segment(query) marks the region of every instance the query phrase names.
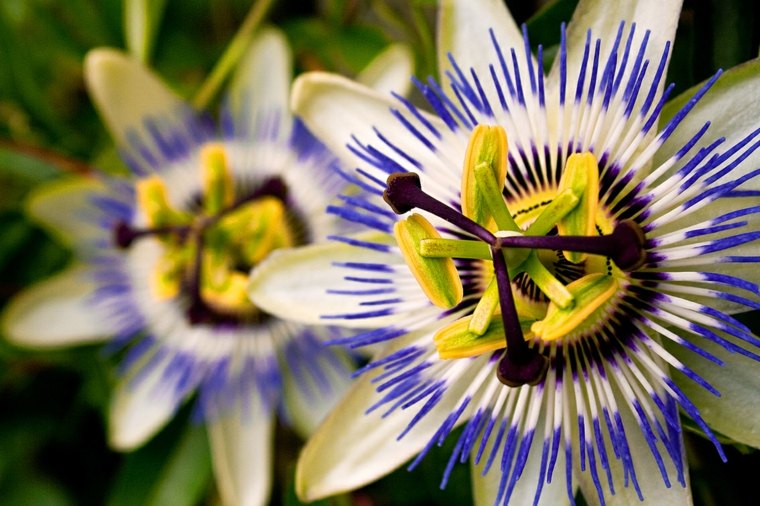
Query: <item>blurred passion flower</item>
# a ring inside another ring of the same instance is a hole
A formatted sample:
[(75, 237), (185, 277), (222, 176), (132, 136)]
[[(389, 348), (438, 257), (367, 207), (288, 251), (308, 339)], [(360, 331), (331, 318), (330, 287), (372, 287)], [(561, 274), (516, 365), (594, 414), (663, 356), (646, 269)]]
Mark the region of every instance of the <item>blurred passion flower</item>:
[[(247, 297), (248, 272), (277, 248), (301, 245), (336, 232), (339, 221), (321, 212), (344, 182), (332, 169), (338, 160), (290, 114), (287, 105), (291, 76), (291, 55), (284, 36), (272, 28), (257, 35), (234, 77), (221, 114), (221, 129), (194, 111), (140, 64), (118, 51), (100, 48), (87, 55), (85, 72), (89, 91), (133, 174), (126, 178), (105, 177), (67, 181), (43, 189), (30, 200), (30, 212), (71, 244), (80, 262), (60, 275), (20, 293), (3, 316), (6, 333), (15, 343), (42, 348), (108, 339), (112, 351), (125, 349), (122, 367), (124, 377), (115, 394), (110, 411), (110, 443), (123, 451), (140, 445), (166, 423), (185, 399), (197, 392), (196, 415), (208, 425), (215, 473), (224, 504), (265, 504), (270, 490), (274, 415), (279, 410), (288, 424), (305, 437), (344, 391), (350, 378), (351, 364), (346, 354), (321, 346), (322, 341), (336, 337), (336, 330), (282, 321), (253, 304)], [(404, 85), (412, 68), (406, 49), (393, 46), (366, 69), (367, 82), (382, 87)]]
[(562, 39), (552, 70), (544, 75), (540, 46), (534, 58), (525, 29), (521, 33), (500, 1), (443, 0), (438, 23), (441, 82), (416, 83), (432, 114), (397, 96), (394, 101), (334, 75), (303, 75), (294, 86), (292, 104), (311, 130), (353, 168), (345, 176), (361, 190), (332, 212), (367, 229), (363, 234), (339, 237), (335, 242), (276, 252), (251, 275), (252, 300), (271, 313), (308, 322), (370, 328), (341, 341), (350, 347), (385, 343), (352, 389), (310, 439), (299, 460), (296, 490), (309, 501), (375, 480), (414, 456), (412, 469), (430, 449), (452, 436), (455, 445), (441, 486), (457, 461), (470, 460), (477, 504), (559, 504), (573, 501), (578, 486), (588, 502), (682, 504), (691, 502), (679, 409), (723, 452), (714, 431), (759, 448), (758, 336), (730, 314), (758, 308), (758, 254), (760, 191), (757, 61), (718, 77), (664, 107), (672, 88), (663, 85), (681, 2), (581, 2)]

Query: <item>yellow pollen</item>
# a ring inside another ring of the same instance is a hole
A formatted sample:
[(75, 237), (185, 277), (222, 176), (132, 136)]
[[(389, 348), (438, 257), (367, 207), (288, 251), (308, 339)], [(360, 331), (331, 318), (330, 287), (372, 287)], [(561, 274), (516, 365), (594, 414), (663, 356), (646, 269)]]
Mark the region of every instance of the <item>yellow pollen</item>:
[(453, 260), (449, 258), (440, 258), (424, 257), (420, 252), (420, 244), (423, 239), (433, 238), (437, 239), (441, 237), (436, 230), (428, 221), (418, 214), (413, 214), (404, 220), (398, 221), (394, 227), (394, 235), (407, 265), (430, 301), (437, 306), (448, 309), (457, 305), (463, 299), (463, 287)]
[[(558, 194), (570, 189), (574, 195), (580, 196), (580, 202), (562, 219), (557, 223), (557, 227), (559, 235), (590, 236), (596, 235), (596, 219), (598, 207), (599, 179), (599, 170), (597, 160), (593, 153), (589, 152), (571, 154), (565, 164), (565, 168), (559, 183)], [(586, 259), (586, 254), (577, 252), (563, 252), (564, 256), (571, 262), (578, 263)]]
[(492, 219), (485, 193), (477, 183), (476, 172), (477, 167), (486, 167), (491, 172), (500, 192), (506, 182), (508, 146), (506, 132), (502, 126), (477, 125), (471, 134), (464, 161), (461, 186), (461, 205), (463, 214), (482, 225), (488, 227)]
[(218, 143), (210, 143), (203, 146), (200, 152), (202, 183), (204, 198), (203, 204), (205, 213), (212, 216), (232, 205), (234, 197), (234, 182), (227, 161), (227, 157), (223, 145)]
[(545, 341), (551, 341), (560, 339), (572, 333), (582, 332), (591, 328), (599, 319), (594, 316), (599, 316), (609, 308), (609, 303), (618, 291), (618, 282), (615, 277), (600, 273), (593, 273), (585, 276), (569, 284), (567, 288), (575, 300), (573, 305), (563, 309), (551, 302), (544, 319), (533, 323), (531, 329), (537, 337)]
[[(496, 313), (494, 319), (488, 327), (487, 331), (481, 335), (470, 331), (472, 316), (466, 316), (440, 329), (434, 336), (434, 343), (441, 359), (452, 359), (472, 357), (505, 348), (505, 339), (504, 328), (500, 313)], [(527, 340), (534, 338), (529, 329), (530, 321), (520, 321), (524, 337)]]

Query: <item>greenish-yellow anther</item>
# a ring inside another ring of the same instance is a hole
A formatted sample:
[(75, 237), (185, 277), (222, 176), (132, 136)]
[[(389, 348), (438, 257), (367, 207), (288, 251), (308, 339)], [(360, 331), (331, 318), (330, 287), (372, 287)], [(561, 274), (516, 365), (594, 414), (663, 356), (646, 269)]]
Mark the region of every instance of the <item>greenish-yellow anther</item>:
[[(574, 236), (591, 236), (596, 235), (596, 219), (598, 207), (599, 181), (599, 172), (597, 160), (593, 153), (588, 152), (570, 154), (566, 163), (565, 169), (559, 182), (558, 193), (569, 189), (574, 195), (580, 197), (580, 202), (556, 224), (559, 235)], [(562, 252), (569, 262), (578, 263), (586, 259), (586, 254), (577, 252)]]
[[(472, 316), (466, 316), (440, 329), (433, 337), (434, 343), (441, 359), (451, 359), (473, 357), (492, 351), (496, 351), (505, 347), (504, 327), (501, 318), (494, 318), (487, 330), (482, 334), (473, 333), (470, 329)], [(520, 321), (523, 328), (523, 334), (526, 340), (532, 339), (532, 335), (529, 331), (530, 321)]]
[(574, 298), (574, 302), (566, 308), (561, 308), (552, 302), (549, 306), (544, 319), (533, 323), (531, 330), (536, 336), (544, 341), (551, 341), (560, 339), (571, 334), (585, 331), (590, 323), (604, 320), (595, 316), (599, 312), (607, 311), (609, 304), (618, 291), (618, 282), (615, 277), (601, 273), (594, 273), (585, 276), (569, 284), (567, 288)]
[(204, 195), (203, 206), (207, 215), (212, 216), (231, 206), (234, 198), (234, 185), (232, 177), (227, 161), (227, 157), (223, 145), (216, 143), (211, 143), (203, 146), (200, 153), (202, 184)]
[(461, 187), (461, 201), (462, 213), (469, 218), (487, 228), (492, 220), (492, 212), (489, 205), (487, 195), (478, 183), (476, 176), (476, 168), (480, 167), (489, 171), (500, 191), (506, 181), (507, 165), (507, 154), (508, 146), (506, 132), (502, 126), (477, 125), (471, 134), (464, 160)]
[(424, 292), (431, 302), (437, 306), (448, 309), (457, 305), (463, 299), (463, 286), (452, 258), (435, 258), (423, 256), (420, 252), (420, 243), (425, 239), (439, 239), (440, 236), (434, 227), (424, 218), (417, 214), (412, 214), (407, 218), (396, 223), (394, 227), (394, 235), (407, 265)]

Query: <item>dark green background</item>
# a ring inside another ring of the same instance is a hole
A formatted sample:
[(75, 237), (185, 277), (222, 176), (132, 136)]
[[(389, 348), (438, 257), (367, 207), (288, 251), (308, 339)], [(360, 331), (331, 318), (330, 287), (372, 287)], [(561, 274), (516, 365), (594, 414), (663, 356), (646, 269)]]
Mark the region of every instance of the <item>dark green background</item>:
[[(94, 346), (43, 353), (16, 349), (0, 340), (0, 505), (61, 505), (214, 504), (216, 500), (204, 431), (190, 422), (187, 408), (147, 446), (126, 456), (110, 451), (105, 444), (104, 417), (111, 385), (115, 382), (114, 362)], [(54, 178), (98, 168), (116, 172), (124, 170), (85, 92), (82, 79), (82, 60), (88, 49), (103, 45), (124, 47), (121, 0), (1, 0), (0, 5), (0, 306), (19, 289), (64, 267), (71, 255), (24, 216), (20, 206), (30, 189)], [(434, 31), (435, 1), (284, 0), (276, 2), (269, 19), (285, 30), (295, 51), (297, 71), (324, 69), (352, 75), (389, 41), (403, 40), (417, 51), (417, 74), (423, 77), (435, 72)], [(185, 97), (192, 97), (226, 47), (250, 5), (245, 0), (168, 0), (157, 28), (151, 64)], [(746, 0), (686, 0), (669, 74), (679, 92), (704, 79), (720, 67), (727, 68), (757, 56), (759, 40), (757, 2)], [(450, 448), (435, 449), (412, 474), (402, 470), (354, 494), (323, 503), (368, 505), (465, 504), (470, 502), (468, 466), (458, 466), (445, 493), (437, 488)], [(711, 445), (696, 435), (688, 435), (687, 444), (695, 503), (707, 505), (750, 503), (760, 462), (758, 452), (745, 448), (728, 448), (729, 464), (721, 465)], [(533, 42), (552, 48), (559, 40), (559, 22), (568, 20), (576, 1), (560, 1), (539, 7), (539, 1), (507, 1), (518, 22), (527, 21)], [(284, 428), (279, 428), (273, 504), (299, 504), (292, 490), (293, 468), (300, 441)]]

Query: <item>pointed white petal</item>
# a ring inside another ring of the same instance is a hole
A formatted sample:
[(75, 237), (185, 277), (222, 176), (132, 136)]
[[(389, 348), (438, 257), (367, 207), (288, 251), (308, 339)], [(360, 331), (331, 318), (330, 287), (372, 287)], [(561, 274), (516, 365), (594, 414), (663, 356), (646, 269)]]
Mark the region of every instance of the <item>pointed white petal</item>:
[(373, 89), (383, 95), (388, 95), (393, 91), (403, 96), (408, 94), (411, 86), (411, 77), (414, 72), (414, 63), (413, 54), (407, 46), (402, 44), (391, 44), (376, 57), (358, 74), (356, 81)]
[[(507, 56), (513, 47), (517, 56), (521, 76), (526, 79), (529, 74), (528, 67), (525, 60), (523, 35), (501, 0), (443, 0), (439, 9), (437, 48), (440, 79), (441, 84), (450, 82), (445, 72), (456, 74), (449, 58), (449, 54), (453, 56), (461, 70), (470, 80), (470, 69), (474, 69), (482, 83), (491, 83), (489, 64), (496, 64), (490, 31), (493, 30), (495, 38)], [(483, 86), (491, 105), (494, 107), (500, 102), (493, 86)], [(535, 58), (531, 57), (531, 64), (535, 67)], [(445, 85), (448, 94), (450, 89)]]
[[(293, 111), (303, 119), (309, 129), (351, 168), (356, 166), (357, 158), (347, 147), (352, 135), (364, 142), (373, 142), (377, 140), (377, 136), (373, 128), (387, 135), (401, 129), (406, 135), (393, 135), (393, 141), (398, 149), (419, 161), (431, 173), (442, 166), (440, 159), (412, 135), (407, 133), (403, 126), (390, 112), (391, 108), (402, 108), (399, 102), (345, 78), (336, 75), (319, 72), (310, 72), (301, 76), (294, 82), (291, 100)], [(440, 119), (422, 112), (426, 120), (441, 132), (446, 132), (447, 128)]]
[(155, 75), (135, 59), (117, 50), (105, 48), (91, 50), (86, 56), (84, 66), (84, 77), (89, 93), (113, 137), (122, 147), (127, 145), (126, 132), (133, 129), (145, 134), (145, 139), (151, 138), (144, 130), (144, 120), (149, 117), (156, 118), (161, 117), (168, 122), (187, 105)]
[(241, 61), (230, 85), (228, 93), (230, 102), (229, 107), (236, 132), (242, 132), (244, 136), (253, 139), (262, 125), (271, 124), (273, 113), (279, 123), (278, 133), (285, 134), (289, 132), (288, 125), (282, 123), (291, 118), (288, 112), (289, 90), (292, 78), (292, 55), (284, 34), (275, 28), (265, 28), (259, 32)]
[[(592, 0), (581, 0), (567, 28), (567, 78), (569, 93), (573, 93), (580, 71), (588, 29), (592, 32), (591, 51), (597, 38), (601, 40), (601, 56), (598, 68), (603, 69), (616, 37), (621, 22), (626, 22), (625, 38), (633, 22), (636, 24), (636, 34), (633, 39), (632, 50), (635, 56), (647, 30), (651, 31), (644, 56), (645, 60), (649, 60), (649, 69), (641, 87), (642, 90), (648, 90), (666, 44), (674, 40), (682, 3), (682, 0), (663, 1), (659, 0), (623, 0), (612, 2)], [(548, 93), (555, 94), (559, 81), (559, 59), (556, 59), (547, 80)], [(626, 40), (624, 37), (620, 47), (625, 47)], [(664, 86), (661, 80), (660, 87)]]
[(273, 252), (251, 272), (248, 293), (254, 304), (266, 311), (281, 318), (308, 324), (320, 324), (333, 323), (347, 327), (372, 328), (391, 324), (399, 318), (393, 314), (369, 318), (325, 319), (331, 315), (368, 312), (367, 306), (359, 306), (361, 299), (347, 295), (331, 293), (336, 290), (357, 290), (357, 284), (344, 279), (346, 271), (335, 266), (339, 262), (375, 263), (386, 264), (391, 256), (385, 253), (337, 242), (327, 242), (291, 249), (281, 249)]
[(138, 378), (125, 378), (117, 387), (110, 407), (109, 418), (109, 442), (112, 447), (120, 451), (129, 451), (142, 445), (164, 426), (174, 414), (178, 406), (178, 401), (173, 393), (162, 387), (165, 359), (156, 364), (149, 365), (150, 369), (143, 372), (146, 376)]
[[(726, 71), (689, 113), (654, 157), (654, 167), (665, 161), (687, 143), (690, 138), (709, 121), (710, 126), (705, 137), (704, 145), (722, 137), (726, 139), (718, 149), (723, 152), (753, 132), (758, 128), (757, 118), (760, 117), (760, 59), (756, 59)], [(690, 214), (685, 220), (678, 221), (678, 225), (682, 227), (716, 217), (729, 211), (759, 205), (760, 198), (756, 197), (721, 198)], [(760, 167), (760, 149), (756, 149), (733, 170), (714, 182), (714, 186), (730, 181), (738, 180), (742, 176)], [(676, 114), (703, 85), (699, 84), (668, 103), (663, 112), (662, 119), (668, 119)], [(760, 191), (760, 177), (754, 177), (735, 189)], [(748, 144), (753, 145), (758, 139), (754, 138)]]
[(258, 506), (266, 504), (270, 494), (272, 473), (273, 415), (267, 412), (254, 400), (245, 408), (238, 407), (220, 418), (208, 423), (208, 428), (213, 460), (213, 467), (223, 504), (242, 506)]
[[(721, 395), (717, 397), (678, 372), (673, 372), (673, 379), (687, 397), (696, 405), (704, 419), (710, 427), (736, 441), (760, 449), (760, 412), (757, 408), (760, 404), (760, 363), (737, 353), (732, 353), (715, 344), (701, 340), (697, 345), (725, 362), (723, 366), (717, 365), (668, 341), (664, 343), (669, 351), (698, 375), (718, 390)], [(738, 345), (742, 344), (733, 338), (725, 337)]]
[[(333, 347), (324, 347), (318, 351), (309, 350), (309, 357), (303, 358), (310, 361), (309, 368), (318, 369), (321, 375), (319, 384), (304, 377), (300, 382), (291, 367), (298, 364), (291, 364), (283, 371), (284, 393), (284, 406), (286, 415), (291, 425), (299, 435), (305, 439), (309, 437), (342, 397), (352, 383), (350, 361), (343, 350)], [(307, 376), (303, 371), (299, 371), (299, 377)], [(304, 386), (303, 381), (309, 383)]]
[[(521, 477), (517, 482), (510, 498), (510, 504), (521, 505), (533, 504), (537, 487), (537, 477), (540, 473), (543, 444), (539, 439), (543, 433), (544, 416), (541, 416), (537, 425), (536, 434), (529, 456)], [(471, 464), (471, 473), (474, 502), (476, 506), (492, 506), (496, 503), (497, 495), (502, 474), (496, 465), (483, 477), (482, 472), (482, 467)], [(565, 463), (564, 451), (559, 451), (551, 483), (544, 483), (540, 498), (537, 504), (543, 506), (549, 506), (569, 504), (566, 484)], [(483, 454), (490, 455), (492, 444)]]
[(11, 342), (28, 347), (43, 348), (98, 342), (113, 334), (116, 330), (104, 315), (93, 306), (94, 294), (96, 287), (92, 280), (91, 272), (83, 266), (73, 266), (51, 278), (29, 287), (13, 298), (4, 311), (2, 321), (3, 332)]
[(95, 240), (109, 238), (110, 231), (98, 224), (98, 216), (103, 212), (98, 210), (94, 201), (95, 197), (105, 196), (107, 191), (105, 185), (96, 179), (84, 178), (58, 180), (35, 189), (26, 202), (27, 213), (40, 222), (61, 241), (72, 247), (82, 249), (93, 249)]
[[(645, 501), (665, 506), (682, 506), (692, 504), (692, 500), (688, 469), (684, 454), (682, 458), (684, 469), (686, 486), (682, 487), (677, 478), (676, 470), (670, 457), (662, 443), (658, 441), (657, 445), (672, 485), (668, 489), (665, 485), (659, 468), (653, 457), (643, 432), (626, 405), (620, 412), (637, 480)], [(599, 471), (605, 503), (609, 506), (637, 506), (642, 504), (632, 483), (625, 487), (623, 467), (620, 461), (610, 452), (609, 459), (615, 487), (615, 495), (610, 495), (603, 470), (599, 466)], [(580, 489), (586, 502), (591, 506), (595, 506), (601, 504), (588, 466), (584, 472), (580, 472), (577, 455), (575, 461), (575, 474), (578, 478)], [(608, 450), (612, 447), (605, 432), (605, 440)]]
[[(360, 377), (307, 443), (299, 458), (296, 471), (296, 492), (302, 500), (311, 501), (357, 488), (378, 479), (398, 467), (421, 450), (456, 405), (457, 396), (444, 396), (438, 405), (426, 414), (413, 429), (399, 441), (398, 436), (406, 428), (417, 409), (397, 410), (382, 418), (382, 408), (365, 415), (366, 410), (381, 398), (375, 391), (376, 384), (371, 382), (372, 375), (366, 374)], [(414, 339), (420, 339), (420, 335), (411, 335), (396, 341), (385, 353), (390, 353)]]

